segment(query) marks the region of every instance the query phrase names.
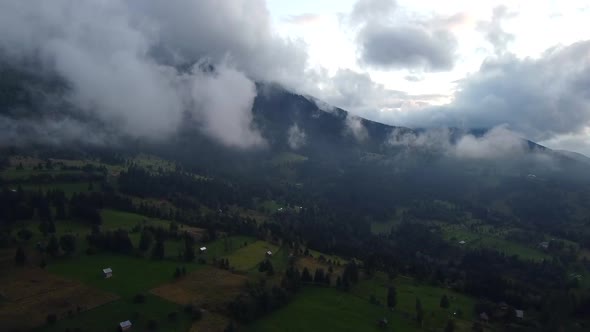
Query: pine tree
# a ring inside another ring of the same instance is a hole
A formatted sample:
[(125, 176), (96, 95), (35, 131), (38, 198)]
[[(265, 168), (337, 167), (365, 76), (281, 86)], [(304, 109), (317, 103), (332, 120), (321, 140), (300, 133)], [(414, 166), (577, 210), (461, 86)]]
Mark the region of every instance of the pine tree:
[(156, 243), (152, 251), (152, 258), (159, 259), (163, 259), (165, 254), (164, 250), (164, 241), (160, 238), (158, 239), (157, 239)]
[(455, 325), (453, 320), (449, 320), (447, 323), (447, 325), (445, 327), (444, 332), (454, 332), (455, 328)]
[(388, 289), (387, 298), (387, 305), (390, 309), (394, 309), (397, 303), (397, 295), (396, 290), (394, 286), (390, 286)]
[(301, 281), (304, 282), (312, 282), (312, 277), (307, 267), (304, 267), (303, 272), (302, 270)]
[(139, 250), (143, 252), (146, 252), (152, 245), (154, 239), (153, 238), (151, 231), (147, 230), (144, 229), (141, 234), (139, 245)]
[(422, 324), (424, 314), (423, 309), (421, 302), (419, 298), (416, 298), (416, 306), (415, 304), (416, 310), (416, 321), (420, 324)]
[(192, 262), (195, 258), (195, 253), (192, 241), (191, 240), (188, 236), (185, 240), (185, 245), (183, 257), (186, 262)]
[(76, 247), (76, 239), (73, 235), (69, 234), (65, 234), (67, 235), (63, 235), (60, 239), (60, 246), (62, 249), (66, 254), (70, 254), (75, 251)]
[(57, 238), (56, 239), (55, 235), (52, 235), (47, 245), (46, 251), (51, 255), (55, 257), (56, 256), (58, 255), (59, 251), (59, 244)]
[(25, 264), (27, 259), (24, 251), (22, 247), (19, 246), (16, 251), (15, 258), (15, 263), (17, 266), (21, 266)]
[(314, 280), (312, 280), (316, 283), (324, 283), (324, 270), (321, 268), (317, 268), (314, 275)]
[(450, 307), (449, 299), (448, 298), (446, 294), (444, 294), (441, 298), (440, 303), (440, 307), (446, 309)]

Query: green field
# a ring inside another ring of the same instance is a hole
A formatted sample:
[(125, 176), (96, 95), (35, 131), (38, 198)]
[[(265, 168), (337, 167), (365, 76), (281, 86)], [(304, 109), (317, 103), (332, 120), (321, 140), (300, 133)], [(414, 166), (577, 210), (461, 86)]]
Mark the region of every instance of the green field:
[(265, 259), (265, 254), (268, 250), (272, 251), (273, 255), (279, 255), (278, 251), (279, 247), (264, 241), (257, 241), (237, 250), (229, 256), (226, 256), (230, 263), (230, 266), (238, 270), (242, 271), (246, 271), (256, 267), (256, 265)]
[(305, 287), (286, 306), (245, 327), (244, 331), (251, 332), (280, 331), (323, 331), (384, 331), (378, 327), (377, 321), (385, 317), (390, 321), (387, 331), (420, 331), (414, 322), (403, 318), (399, 313), (390, 311), (383, 307), (371, 304), (366, 300), (348, 293), (342, 292), (332, 288)]
[[(54, 262), (50, 262), (47, 267), (47, 271), (66, 277), (80, 281), (88, 285), (96, 287), (116, 294), (125, 298), (130, 298), (139, 293), (144, 293), (153, 288), (172, 279), (177, 266), (185, 266), (187, 271), (191, 271), (203, 266), (196, 263), (187, 264), (182, 262), (178, 262), (163, 260), (153, 260), (120, 255), (100, 254), (88, 256), (82, 255), (66, 259), (61, 259)], [(113, 269), (113, 277), (105, 279), (102, 274), (102, 269), (109, 267)]]
[(478, 226), (481, 230), (476, 232), (470, 230), (466, 225), (443, 225), (441, 228), (443, 232), (443, 237), (449, 241), (456, 243), (459, 241), (466, 241), (465, 248), (486, 248), (493, 249), (508, 255), (516, 255), (522, 259), (539, 261), (550, 258), (550, 256), (538, 249), (504, 239), (502, 235), (508, 231), (504, 229), (496, 230), (492, 226), (482, 225)]
[(40, 184), (23, 184), (22, 186), (23, 190), (34, 191), (41, 191), (45, 193), (49, 190), (60, 190), (64, 192), (67, 197), (71, 197), (75, 193), (84, 193), (92, 191), (98, 191), (100, 188), (98, 183), (93, 183), (93, 190), (89, 190), (89, 182), (73, 182), (71, 183), (62, 183)]
[(283, 152), (278, 155), (271, 160), (271, 164), (276, 167), (291, 164), (304, 162), (308, 160), (308, 157), (298, 154), (290, 152)]
[[(453, 291), (449, 289), (441, 288), (416, 283), (413, 279), (405, 277), (399, 277), (390, 282), (384, 273), (377, 273), (375, 277), (369, 280), (362, 281), (352, 289), (352, 293), (367, 300), (373, 295), (381, 304), (386, 304), (387, 289), (391, 284), (396, 288), (397, 296), (397, 302), (396, 311), (405, 312), (409, 315), (415, 315), (415, 308), (416, 298), (419, 298), (425, 311), (424, 320), (424, 327), (437, 328), (443, 328), (450, 317), (455, 317), (458, 330), (465, 330), (461, 327), (467, 328), (471, 326), (469, 322), (472, 316), (475, 300), (465, 295)], [(443, 295), (447, 295), (450, 301), (450, 307), (447, 309), (440, 308), (440, 300)], [(453, 314), (459, 312), (459, 316)]]
[(206, 254), (208, 258), (219, 258), (228, 255), (241, 248), (245, 245), (249, 245), (255, 242), (256, 240), (254, 237), (237, 235), (239, 236), (232, 236), (221, 238), (209, 243), (201, 244), (207, 248), (207, 252)]
[(130, 230), (137, 225), (141, 225), (157, 227), (169, 228), (171, 222), (165, 220), (150, 218), (139, 214), (108, 209), (101, 210), (102, 224), (101, 228), (104, 230), (112, 230), (121, 229)]
[[(133, 325), (132, 331), (148, 331), (148, 321), (153, 320), (157, 322), (157, 331), (167, 332), (188, 331), (191, 325), (191, 320), (189, 316), (182, 311), (182, 307), (152, 295), (147, 295), (145, 303), (137, 304), (129, 300), (118, 300), (101, 306), (88, 311), (77, 314), (72, 317), (59, 320), (53, 325), (48, 325), (38, 329), (35, 331), (42, 332), (63, 332), (68, 328), (72, 329), (80, 327), (82, 331), (89, 332), (94, 332), (117, 331), (119, 322), (130, 320)], [(176, 320), (168, 320), (168, 314), (172, 312), (176, 312)]]

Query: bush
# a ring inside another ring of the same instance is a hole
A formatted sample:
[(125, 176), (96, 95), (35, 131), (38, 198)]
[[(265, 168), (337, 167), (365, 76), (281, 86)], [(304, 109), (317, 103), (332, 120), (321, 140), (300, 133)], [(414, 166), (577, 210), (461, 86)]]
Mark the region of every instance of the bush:
[(147, 326), (148, 330), (150, 330), (152, 331), (157, 329), (158, 325), (157, 321), (152, 319), (150, 321), (149, 319)]
[(54, 324), (57, 320), (57, 315), (55, 314), (48, 314), (46, 318), (46, 322), (49, 324)]
[(170, 312), (168, 315), (168, 320), (171, 321), (176, 321), (177, 317), (177, 312)]
[(193, 321), (197, 321), (201, 320), (203, 315), (201, 310), (197, 308), (198, 309), (193, 310), (192, 315), (192, 319)]
[(192, 304), (188, 304), (184, 307), (184, 311), (189, 314), (193, 312), (193, 308), (194, 308)]
[(144, 294), (138, 294), (134, 296), (134, 303), (138, 304), (140, 303), (144, 303), (146, 299)]

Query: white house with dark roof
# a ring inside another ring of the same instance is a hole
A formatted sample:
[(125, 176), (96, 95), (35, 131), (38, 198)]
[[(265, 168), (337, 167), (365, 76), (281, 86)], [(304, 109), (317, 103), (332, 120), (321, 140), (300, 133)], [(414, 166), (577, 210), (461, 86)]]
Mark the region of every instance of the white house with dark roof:
[(113, 273), (112, 269), (109, 267), (110, 268), (106, 268), (102, 270), (103, 274), (105, 278), (111, 278)]
[(124, 321), (119, 323), (119, 328), (120, 326), (121, 331), (125, 331), (131, 329), (132, 325), (132, 323), (128, 320)]

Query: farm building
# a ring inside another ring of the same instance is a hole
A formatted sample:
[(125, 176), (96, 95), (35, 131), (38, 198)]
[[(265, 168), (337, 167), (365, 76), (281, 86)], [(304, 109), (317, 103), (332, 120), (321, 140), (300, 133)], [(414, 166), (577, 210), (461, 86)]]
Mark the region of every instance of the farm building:
[(267, 257), (271, 257), (273, 253), (271, 252), (273, 251), (268, 250), (266, 253), (266, 255)]
[(113, 272), (111, 268), (106, 268), (102, 270), (104, 278), (108, 278), (112, 277), (112, 274)]
[(489, 320), (489, 316), (488, 315), (486, 312), (482, 312), (479, 316), (480, 320), (488, 322), (487, 321)]
[(200, 253), (206, 253), (207, 249), (206, 247), (201, 247), (199, 250)]
[(460, 245), (465, 245), (466, 243), (466, 241), (462, 240), (460, 241), (459, 242)]
[(119, 325), (121, 331), (125, 331), (131, 329), (132, 325), (132, 324), (129, 320), (125, 320), (127, 321), (120, 322)]

